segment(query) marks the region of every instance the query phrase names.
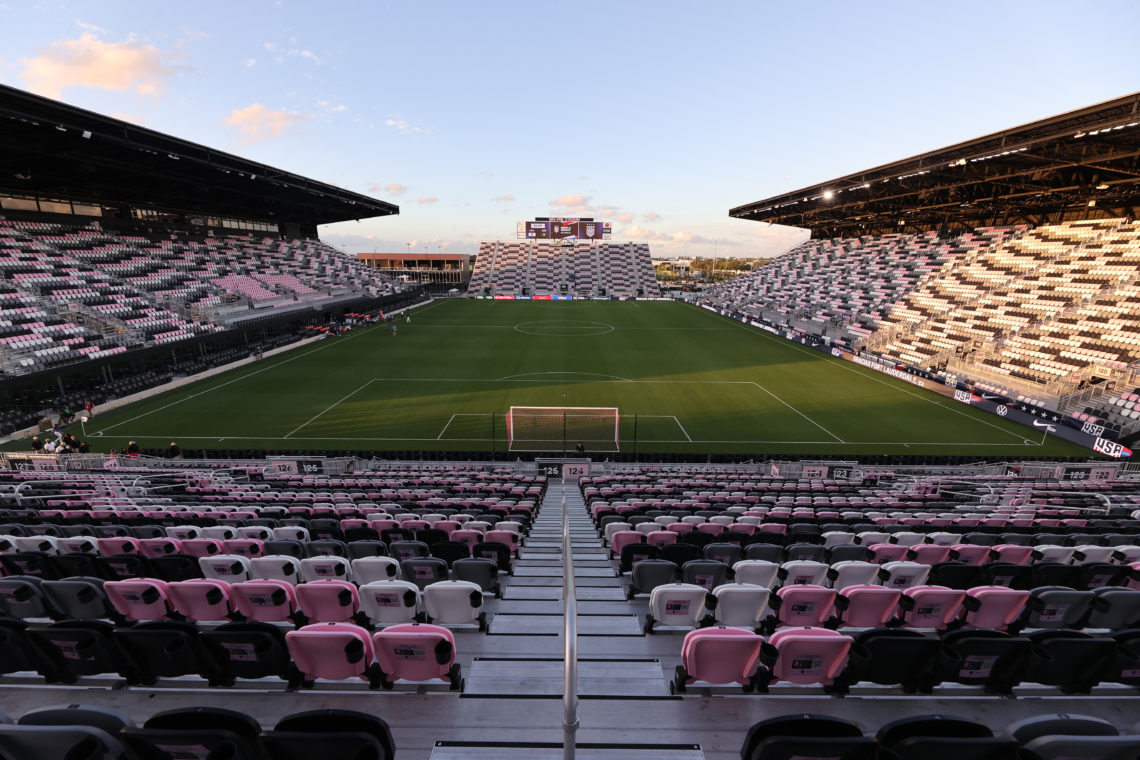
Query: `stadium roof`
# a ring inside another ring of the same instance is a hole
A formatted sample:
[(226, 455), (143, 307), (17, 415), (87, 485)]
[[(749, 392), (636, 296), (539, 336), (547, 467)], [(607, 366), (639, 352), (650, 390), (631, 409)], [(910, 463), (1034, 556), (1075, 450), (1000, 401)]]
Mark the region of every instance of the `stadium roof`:
[(1006, 130), (731, 209), (731, 217), (810, 229), (815, 237), (839, 237), (902, 231), (969, 228), (1020, 223), (1041, 224), (1077, 219), (1121, 217), (1135, 219), (1140, 200), (1140, 92)]
[(126, 206), (245, 219), (295, 223), (305, 226), (398, 214), (398, 206), (126, 122), (15, 89), (0, 85), (0, 191), (21, 195), (61, 198), (111, 206)]

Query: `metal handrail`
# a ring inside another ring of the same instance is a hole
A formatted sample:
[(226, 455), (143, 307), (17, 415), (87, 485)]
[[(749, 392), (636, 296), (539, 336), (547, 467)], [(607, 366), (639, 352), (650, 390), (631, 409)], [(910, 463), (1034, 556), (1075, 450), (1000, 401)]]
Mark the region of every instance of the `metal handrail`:
[(579, 726), (578, 718), (577, 625), (576, 594), (568, 517), (566, 512), (565, 481), (563, 481), (561, 502), (562, 514), (562, 550), (564, 566), (563, 588), (564, 640), (563, 741), (563, 760), (574, 760), (576, 732)]

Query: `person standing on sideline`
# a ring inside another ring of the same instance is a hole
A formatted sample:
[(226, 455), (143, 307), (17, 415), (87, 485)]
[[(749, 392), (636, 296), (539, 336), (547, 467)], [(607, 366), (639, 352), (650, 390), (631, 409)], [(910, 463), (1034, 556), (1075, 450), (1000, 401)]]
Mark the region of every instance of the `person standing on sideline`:
[(584, 456), (586, 453), (583, 443), (580, 441), (578, 441), (575, 448), (575, 455), (580, 456)]
[(411, 323), (411, 319), (410, 315), (407, 315), (406, 318), (406, 324), (410, 324)]
[(93, 417), (93, 403), (90, 399), (86, 399), (84, 403), (84, 407), (86, 412), (89, 419)]
[(183, 455), (180, 448), (176, 442), (172, 441), (166, 454), (166, 458), (171, 459), (181, 459)]
[(135, 441), (130, 440), (126, 449), (126, 453), (129, 458), (138, 458), (140, 454), (140, 449), (138, 445)]

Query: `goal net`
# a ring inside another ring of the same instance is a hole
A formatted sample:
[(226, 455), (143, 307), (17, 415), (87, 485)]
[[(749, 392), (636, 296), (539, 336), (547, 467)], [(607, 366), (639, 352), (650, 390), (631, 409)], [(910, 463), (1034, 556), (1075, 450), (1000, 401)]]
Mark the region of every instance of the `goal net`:
[(619, 408), (577, 407), (512, 407), (505, 417), (510, 451), (564, 451), (572, 454), (580, 441), (588, 452), (619, 452)]

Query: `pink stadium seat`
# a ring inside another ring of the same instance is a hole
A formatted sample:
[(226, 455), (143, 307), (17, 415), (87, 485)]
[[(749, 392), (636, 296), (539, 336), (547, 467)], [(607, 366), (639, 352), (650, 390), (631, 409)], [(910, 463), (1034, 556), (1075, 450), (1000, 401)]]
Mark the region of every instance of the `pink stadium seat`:
[(230, 599), (230, 584), (220, 580), (203, 578), (169, 583), (168, 594), (172, 608), (191, 622), (202, 621), (222, 621), (230, 619), (233, 610)]
[(902, 598), (902, 591), (875, 585), (851, 585), (843, 589), (840, 595), (843, 600), (842, 622), (844, 626), (874, 628), (882, 627), (898, 616), (899, 603)]
[(451, 631), (441, 626), (414, 623), (389, 626), (373, 635), (373, 645), (379, 667), (381, 682), (385, 688), (391, 688), (396, 680), (419, 682), (440, 679), (450, 684), (450, 689), (458, 691), (462, 686), (460, 666), (455, 662), (455, 640)]
[(295, 620), (299, 609), (293, 584), (284, 581), (263, 579), (247, 581), (231, 584), (230, 589), (231, 600), (236, 611), (251, 621), (275, 623)]
[(374, 687), (379, 685), (379, 678), (374, 659), (374, 647), (367, 630), (358, 626), (344, 623), (318, 623), (285, 633), (287, 647), (294, 663), (308, 682), (318, 679), (343, 680), (358, 678), (367, 682)]
[(999, 630), (1004, 630), (1019, 620), (1031, 596), (1030, 591), (1012, 589), (1000, 586), (979, 586), (967, 590), (967, 598), (965, 602), (966, 614), (964, 620), (965, 626)]
[(339, 580), (319, 580), (295, 586), (295, 592), (300, 609), (313, 621), (328, 622), (347, 622), (355, 619), (359, 610), (359, 596), (357, 587), (350, 582)]
[(149, 620), (164, 620), (170, 618), (169, 587), (165, 581), (149, 578), (140, 578), (120, 581), (106, 581), (103, 585), (103, 589), (113, 607), (130, 622)]
[(904, 609), (903, 623), (906, 627), (917, 628), (929, 628), (944, 630), (961, 615), (966, 597), (966, 591), (938, 586), (920, 585), (903, 589), (904, 597), (900, 605)]
[(850, 650), (853, 642), (852, 638), (837, 632), (820, 628), (791, 628), (778, 631), (771, 636), (768, 643), (777, 651), (776, 661), (770, 669), (772, 681), (785, 681), (790, 683), (831, 685), (846, 667)]
[(762, 636), (743, 628), (721, 628), (695, 629), (686, 634), (681, 650), (681, 664), (677, 669), (671, 688), (684, 693), (687, 686), (697, 682), (716, 684), (740, 684), (750, 691), (757, 672), (761, 666), (760, 657), (765, 640)]
[(776, 593), (780, 600), (778, 615), (779, 620), (784, 626), (817, 626), (822, 625), (834, 616), (837, 594), (836, 590), (814, 585), (782, 586)]

